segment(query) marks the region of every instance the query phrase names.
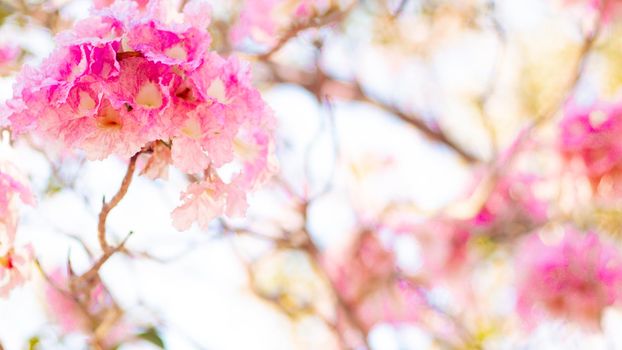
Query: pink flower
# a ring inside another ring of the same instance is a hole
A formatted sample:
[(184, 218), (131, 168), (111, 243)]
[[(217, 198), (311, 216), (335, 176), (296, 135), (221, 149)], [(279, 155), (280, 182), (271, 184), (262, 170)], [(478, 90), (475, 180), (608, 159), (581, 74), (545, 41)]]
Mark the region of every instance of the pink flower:
[(622, 109), (621, 105), (599, 103), (590, 107), (581, 107), (571, 104), (566, 108), (566, 114), (560, 125), (561, 132), (559, 145), (561, 153), (568, 159), (577, 171), (590, 179), (595, 186), (605, 177), (618, 179), (622, 163), (622, 140), (619, 136), (622, 131)]
[[(199, 28), (188, 25), (179, 25), (172, 27), (169, 25), (164, 25), (156, 21), (149, 20), (142, 23), (136, 24), (128, 34), (128, 45), (136, 51), (143, 53), (146, 58), (153, 62), (158, 62), (170, 65), (178, 65), (188, 71), (194, 70), (201, 64), (203, 59), (209, 48), (211, 39), (209, 35), (206, 31)], [(209, 13), (205, 13), (205, 17), (206, 21), (201, 24), (205, 27), (208, 25)]]
[[(71, 150), (82, 150), (89, 159), (102, 159), (115, 155), (126, 159), (140, 152), (153, 151), (153, 161), (144, 172), (150, 176), (162, 176), (170, 163), (183, 172), (190, 174), (212, 174), (213, 178), (205, 178), (190, 188), (187, 194), (197, 192), (197, 188), (210, 189), (209, 217), (229, 213), (241, 214), (246, 205), (246, 193), (265, 180), (274, 170), (272, 133), (275, 126), (272, 113), (252, 84), (249, 66), (232, 57), (224, 58), (209, 50), (210, 36), (206, 27), (209, 22), (210, 7), (205, 3), (193, 0), (186, 5), (182, 14), (171, 13), (162, 1), (154, 0), (143, 6), (133, 1), (119, 0), (93, 13), (91, 17), (77, 23), (72, 30), (62, 33), (57, 38), (58, 48), (37, 68), (26, 67), (17, 78), (13, 99), (7, 101), (3, 114), (15, 133), (32, 132), (46, 142)], [(181, 216), (193, 217), (206, 212), (206, 201), (196, 202), (185, 194), (183, 208), (175, 212), (177, 223)], [(227, 165), (236, 170), (226, 184), (216, 177), (216, 171)], [(201, 208), (190, 216), (189, 208)], [(161, 149), (162, 145), (170, 146), (170, 152)]]
[(562, 240), (554, 245), (546, 245), (536, 233), (528, 236), (518, 251), (516, 262), (518, 296), (517, 307), (520, 315), (528, 326), (533, 326), (538, 319), (544, 316), (564, 319), (591, 327), (598, 327), (604, 309), (619, 300), (622, 283), (622, 256), (614, 246), (601, 242), (595, 233), (582, 234), (572, 229), (567, 229)]
[(245, 194), (236, 186), (226, 184), (215, 174), (211, 174), (208, 179), (198, 183), (191, 183), (186, 191), (181, 194), (182, 205), (175, 209), (172, 214), (173, 224), (178, 230), (184, 230), (189, 229), (193, 222), (197, 222), (201, 229), (207, 229), (210, 222), (213, 218), (221, 215), (234, 216), (238, 216), (243, 214), (246, 208)]

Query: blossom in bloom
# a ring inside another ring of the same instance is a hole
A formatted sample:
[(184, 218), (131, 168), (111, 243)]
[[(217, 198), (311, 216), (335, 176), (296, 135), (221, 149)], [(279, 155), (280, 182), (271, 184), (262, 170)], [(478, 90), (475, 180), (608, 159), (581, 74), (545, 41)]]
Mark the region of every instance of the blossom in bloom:
[(279, 38), (279, 31), (285, 28), (290, 20), (299, 21), (307, 19), (315, 14), (324, 12), (329, 8), (331, 1), (327, 0), (246, 0), (236, 23), (232, 29), (230, 35), (231, 41), (236, 45), (248, 38), (261, 43), (272, 45)]
[(237, 186), (228, 186), (216, 176), (213, 178), (197, 183), (190, 184), (188, 188), (181, 196), (183, 204), (174, 210), (172, 214), (174, 226), (180, 230), (185, 230), (189, 228), (193, 222), (197, 222), (202, 229), (207, 229), (212, 218), (224, 214), (228, 216), (237, 216), (244, 212), (246, 208), (245, 195)]
[(619, 177), (622, 163), (622, 141), (619, 136), (622, 131), (622, 105), (600, 103), (587, 107), (583, 107), (572, 104), (566, 107), (565, 115), (560, 125), (560, 138), (559, 145), (561, 153), (570, 161), (570, 166), (577, 169), (579, 173), (585, 175), (595, 187), (604, 179), (611, 179), (615, 183)]
[[(274, 170), (273, 143), (274, 116), (252, 84), (249, 65), (233, 57), (224, 58), (209, 50), (211, 38), (208, 32), (210, 9), (205, 2), (192, 1), (185, 5), (183, 13), (170, 12), (165, 1), (151, 1), (145, 4), (128, 0), (121, 0), (95, 10), (90, 18), (77, 22), (73, 29), (57, 35), (57, 49), (37, 68), (25, 67), (17, 78), (13, 96), (0, 114), (16, 133), (32, 133), (49, 143), (84, 152), (89, 159), (98, 160), (114, 155), (127, 159), (140, 152), (152, 154), (151, 160), (142, 172), (149, 177), (165, 177), (169, 164), (186, 173), (205, 177), (190, 185), (183, 198), (184, 202), (174, 215), (175, 226), (187, 228), (191, 225), (184, 218), (200, 218), (208, 221), (216, 215), (242, 214), (246, 204), (246, 193), (265, 180)], [(226, 181), (220, 178), (221, 167), (235, 170)], [(199, 188), (208, 193), (210, 200), (198, 194)]]
[(591, 327), (598, 327), (604, 309), (619, 300), (622, 283), (622, 257), (615, 247), (600, 240), (597, 234), (591, 232), (583, 234), (573, 229), (566, 229), (562, 240), (552, 245), (545, 244), (536, 233), (528, 236), (518, 251), (516, 262), (518, 298), (517, 303), (518, 312), (528, 326), (532, 326), (540, 317), (550, 317), (563, 319)]

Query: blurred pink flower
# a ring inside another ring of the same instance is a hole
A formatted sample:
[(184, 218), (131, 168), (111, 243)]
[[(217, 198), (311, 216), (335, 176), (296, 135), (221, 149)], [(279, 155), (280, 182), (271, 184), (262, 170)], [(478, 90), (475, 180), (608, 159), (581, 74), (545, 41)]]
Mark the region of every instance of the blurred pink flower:
[(506, 227), (510, 224), (517, 225), (523, 225), (526, 229), (534, 225), (543, 223), (547, 220), (548, 214), (547, 204), (540, 198), (536, 194), (535, 187), (538, 183), (539, 179), (533, 175), (521, 173), (509, 174), (500, 178), (496, 181), (495, 186), (480, 210), (475, 216), (472, 221), (476, 228)]
[(200, 228), (204, 230), (208, 228), (210, 222), (213, 218), (223, 214), (229, 216), (240, 216), (246, 209), (245, 195), (235, 186), (227, 186), (217, 175), (212, 174), (210, 179), (197, 183), (191, 183), (186, 191), (181, 194), (183, 204), (174, 210), (172, 214), (173, 224), (178, 230), (185, 230), (189, 228), (193, 222), (197, 222)]
[(518, 290), (517, 309), (527, 326), (533, 326), (542, 317), (560, 318), (590, 327), (599, 327), (601, 317), (604, 309), (619, 300), (622, 283), (622, 257), (616, 247), (600, 241), (595, 233), (582, 234), (572, 229), (566, 229), (563, 239), (554, 245), (546, 245), (536, 233), (527, 237), (517, 253), (516, 264)]
[(10, 65), (15, 62), (18, 58), (21, 52), (20, 48), (14, 45), (8, 44), (0, 44), (0, 68), (5, 66)]
[(424, 310), (428, 307), (424, 297), (414, 285), (398, 280), (391, 284), (371, 292), (358, 305), (356, 312), (358, 319), (368, 332), (378, 323), (387, 323), (397, 325), (407, 323), (415, 323), (419, 321)]
[(375, 324), (383, 322), (396, 323), (414, 322), (418, 319), (419, 311), (423, 304), (422, 298), (413, 286), (404, 283), (400, 283), (395, 266), (395, 258), (392, 252), (385, 247), (375, 234), (368, 232), (364, 232), (358, 238), (346, 251), (326, 261), (326, 267), (337, 291), (345, 302), (355, 313), (358, 321), (369, 331)]
[(103, 284), (99, 282), (92, 288), (89, 295), (84, 299), (70, 293), (68, 287), (69, 281), (65, 269), (57, 268), (48, 276), (50, 280), (44, 289), (46, 305), (51, 314), (58, 324), (63, 334), (78, 332), (90, 334), (92, 332), (103, 332), (99, 327), (106, 327), (104, 336), (105, 344), (111, 348), (117, 345), (129, 336), (132, 330), (132, 326), (126, 323), (121, 312), (115, 304), (111, 296)]
[(619, 136), (622, 132), (622, 105), (599, 103), (589, 107), (581, 107), (571, 103), (566, 108), (565, 115), (560, 125), (560, 151), (570, 162), (571, 167), (587, 177), (595, 187), (602, 179), (606, 177), (617, 181), (620, 177), (620, 173), (622, 162), (622, 140)]
[(427, 282), (434, 283), (452, 281), (464, 274), (467, 266), (468, 254), (468, 245), (472, 235), (464, 224), (457, 220), (441, 219), (431, 220), (410, 228), (417, 239), (421, 247), (422, 260), (421, 275)]
[(64, 333), (74, 332), (88, 329), (89, 324), (88, 319), (78, 304), (71, 296), (68, 291), (61, 289), (68, 284), (66, 274), (61, 268), (57, 268), (48, 276), (53, 284), (46, 284), (45, 291), (45, 297), (46, 305)]

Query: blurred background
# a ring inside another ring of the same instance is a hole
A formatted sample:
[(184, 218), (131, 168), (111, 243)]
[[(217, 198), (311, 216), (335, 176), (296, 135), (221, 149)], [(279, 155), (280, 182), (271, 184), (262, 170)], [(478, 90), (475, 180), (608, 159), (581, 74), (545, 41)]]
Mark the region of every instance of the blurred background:
[[(172, 169), (168, 181), (136, 177), (127, 195), (108, 219), (111, 241), (120, 242), (133, 231), (124, 248), (102, 266), (101, 310), (115, 310), (103, 339), (114, 339), (109, 349), (622, 349), (622, 314), (615, 296), (594, 307), (600, 287), (591, 284), (574, 299), (564, 297), (583, 287), (565, 287), (554, 302), (529, 294), (541, 281), (529, 277), (529, 259), (537, 260), (538, 249), (523, 248), (534, 234), (547, 247), (555, 247), (569, 229), (593, 233), (619, 256), (622, 213), (618, 196), (622, 147), (617, 134), (622, 73), (622, 27), (618, 1), (506, 0), (256, 0), (210, 1), (212, 50), (251, 61), (254, 81), (278, 119), (276, 145), (279, 173), (252, 195), (246, 219), (215, 219), (209, 230), (175, 231), (168, 214), (177, 206), (188, 179)], [(101, 200), (113, 196), (125, 172), (125, 160), (88, 161), (80, 153), (68, 155), (25, 136), (10, 142), (4, 133), (2, 153), (27, 174), (37, 198), (36, 208), (23, 207), (19, 239), (33, 244), (37, 262), (30, 281), (0, 301), (0, 345), (6, 349), (88, 349), (94, 332), (104, 331), (69, 325), (62, 311), (72, 306), (50, 290), (49, 278), (61, 278), (69, 263), (77, 272), (87, 269), (98, 249), (96, 232)], [(0, 7), (0, 98), (11, 98), (15, 74), (25, 65), (36, 65), (54, 49), (53, 36), (108, 2), (80, 0), (56, 1), (2, 0)], [(544, 311), (535, 315), (520, 305), (526, 294)], [(591, 304), (588, 323), (573, 306)], [(570, 121), (584, 116), (590, 126), (580, 131)], [(589, 263), (578, 262), (577, 270), (590, 269)]]

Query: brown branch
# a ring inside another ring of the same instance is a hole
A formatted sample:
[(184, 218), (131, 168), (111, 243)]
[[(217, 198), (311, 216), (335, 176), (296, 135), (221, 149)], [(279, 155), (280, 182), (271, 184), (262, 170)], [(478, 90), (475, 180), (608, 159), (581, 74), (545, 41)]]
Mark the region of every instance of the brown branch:
[(436, 125), (431, 125), (424, 121), (422, 117), (407, 113), (396, 107), (366, 93), (358, 81), (348, 82), (338, 80), (329, 76), (318, 67), (316, 72), (312, 72), (306, 71), (287, 66), (279, 65), (272, 62), (267, 62), (268, 68), (270, 68), (274, 81), (278, 83), (288, 83), (297, 84), (317, 96), (330, 96), (337, 99), (362, 102), (370, 104), (383, 110), (405, 123), (416, 129), (429, 139), (433, 141), (444, 145), (453, 151), (468, 163), (475, 163), (479, 161), (477, 157), (465, 149), (446, 135), (440, 127)]
[(355, 6), (357, 2), (353, 2), (350, 6), (343, 10), (339, 10), (335, 8), (328, 9), (322, 16), (313, 16), (306, 20), (301, 22), (296, 22), (291, 25), (275, 45), (266, 52), (257, 56), (257, 59), (264, 61), (268, 60), (277, 52), (300, 33), (305, 30), (313, 28), (318, 28), (341, 21)]
[[(316, 269), (327, 283), (335, 299), (338, 309), (342, 311), (351, 327), (358, 331), (361, 335), (361, 340), (366, 349), (372, 349), (368, 341), (368, 333), (362, 322), (357, 315), (351, 304), (346, 300), (342, 296), (328, 273), (323, 267), (321, 259), (322, 259), (321, 253), (311, 236), (308, 229), (308, 210), (310, 202), (306, 201), (301, 207), (300, 211), (303, 217), (304, 226), (301, 231), (304, 235), (306, 239), (306, 244), (303, 248), (310, 256), (314, 264)], [(335, 317), (339, 317), (338, 313)]]
[(510, 168), (514, 160), (520, 152), (522, 147), (530, 138), (535, 130), (543, 124), (553, 118), (564, 105), (568, 99), (574, 92), (578, 83), (583, 75), (588, 57), (598, 38), (602, 28), (601, 15), (602, 17), (602, 8), (608, 0), (604, 0), (601, 4), (600, 12), (595, 21), (593, 31), (584, 38), (569, 76), (565, 87), (561, 89), (561, 92), (553, 102), (541, 110), (531, 122), (519, 132), (513, 143), (511, 150), (502, 156), (492, 160), (489, 173), (480, 183), (480, 187), (484, 191), (476, 191), (473, 193), (480, 194), (475, 198), (471, 198), (470, 201), (475, 204), (478, 212), (485, 205), (492, 194), (498, 182)]
[(131, 183), (134, 171), (135, 171), (137, 158), (140, 153), (136, 153), (130, 160), (126, 172), (119, 189), (110, 202), (104, 202), (99, 216), (98, 225), (98, 238), (100, 246), (105, 255), (107, 254), (111, 249), (106, 239), (106, 220), (111, 210), (116, 207), (126, 194)]
[(113, 248), (109, 246), (102, 256), (92, 265), (90, 269), (80, 276), (78, 279), (81, 282), (86, 282), (86, 285), (90, 285), (92, 281), (94, 281), (102, 266), (116, 253), (124, 250), (125, 245), (130, 236), (134, 233), (129, 231), (129, 233), (120, 244)]

